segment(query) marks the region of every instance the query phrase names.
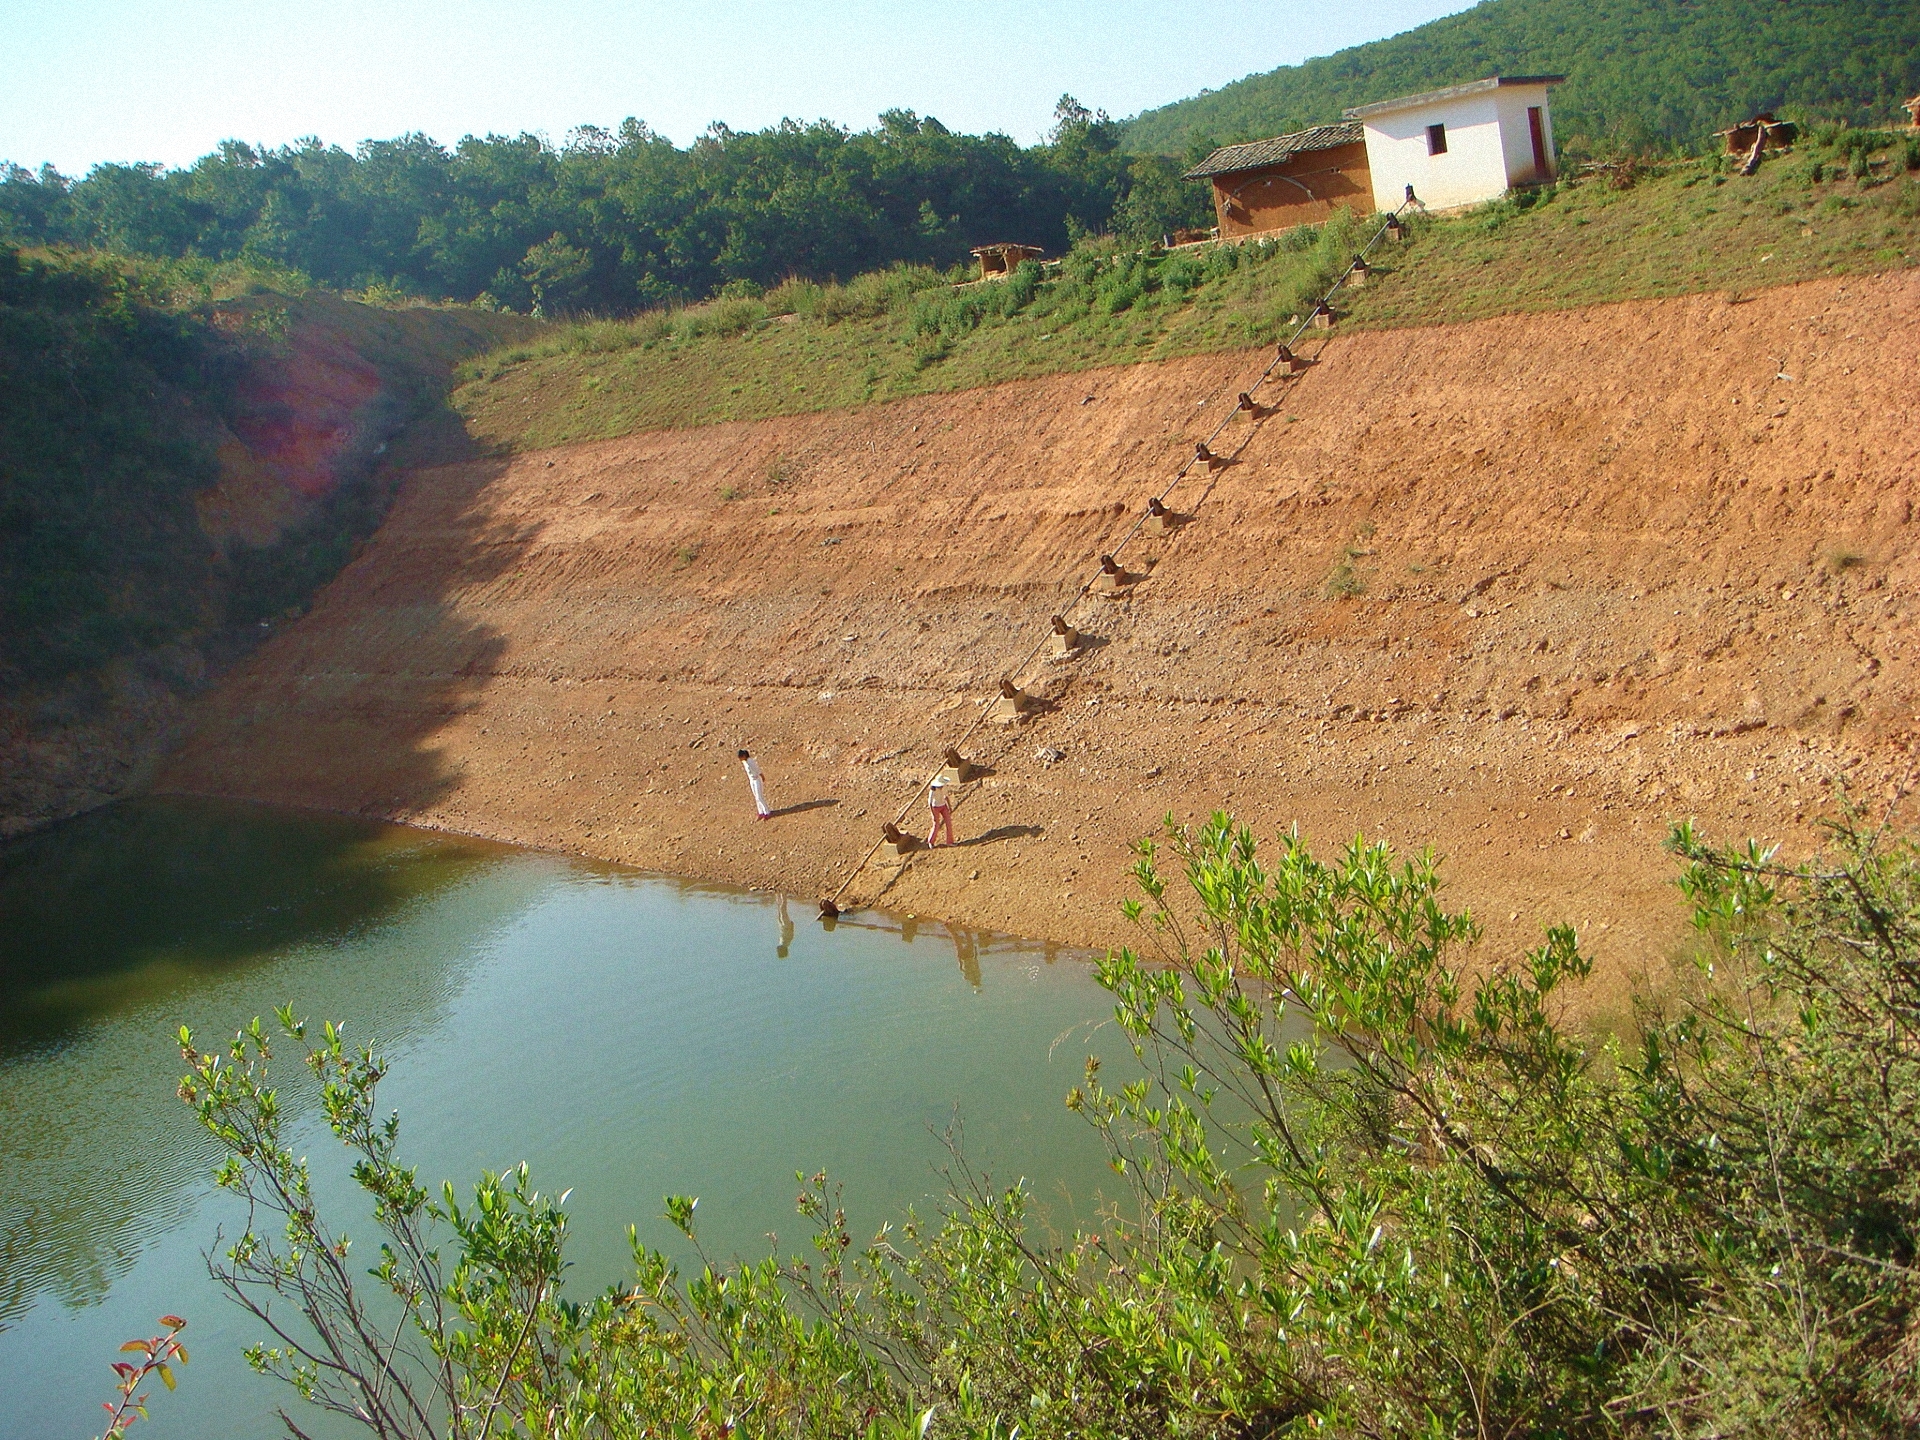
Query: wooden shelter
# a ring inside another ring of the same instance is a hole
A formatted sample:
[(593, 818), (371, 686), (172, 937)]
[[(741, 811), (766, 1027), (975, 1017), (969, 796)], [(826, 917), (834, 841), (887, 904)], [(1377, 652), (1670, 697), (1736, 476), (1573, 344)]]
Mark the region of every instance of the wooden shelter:
[(1773, 114), (1764, 112), (1746, 121), (1716, 133), (1724, 142), (1726, 154), (1748, 156), (1753, 153), (1758, 141), (1760, 149), (1780, 149), (1791, 145), (1797, 135), (1797, 126), (1792, 122), (1778, 120)]
[(1373, 210), (1371, 178), (1363, 128), (1358, 122), (1319, 126), (1279, 137), (1220, 148), (1186, 173), (1185, 178), (1211, 180), (1221, 240), (1278, 230), (1322, 220), (1340, 206), (1364, 214)]
[(980, 279), (1002, 278), (1010, 274), (1026, 259), (1040, 260), (1045, 252), (1041, 247), (1010, 243), (997, 243), (972, 248), (971, 254), (978, 259), (981, 270)]
[(1903, 102), (1903, 107), (1909, 115), (1909, 128), (1920, 131), (1920, 94), (1915, 96)]

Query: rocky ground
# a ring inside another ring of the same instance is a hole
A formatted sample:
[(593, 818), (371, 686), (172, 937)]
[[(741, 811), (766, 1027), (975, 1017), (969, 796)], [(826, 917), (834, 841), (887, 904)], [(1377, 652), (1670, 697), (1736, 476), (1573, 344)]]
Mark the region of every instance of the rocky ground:
[[(850, 411), (647, 435), (413, 473), (376, 540), (301, 618), (198, 703), (192, 739), (162, 774), (164, 787), (349, 810), (814, 897), (846, 881), (849, 901), (1082, 945), (1124, 942), (1129, 845), (1161, 821), (1226, 807), (1267, 834), (1295, 826), (1322, 848), (1363, 833), (1444, 852), (1454, 895), (1488, 922), (1487, 959), (1498, 962), (1556, 919), (1576, 922), (1600, 963), (1602, 1007), (1685, 946), (1684, 918), (1659, 841), (1675, 818), (1804, 850), (1841, 789), (1875, 807), (1908, 772), (1917, 701), (1911, 647), (1920, 275), (1913, 273), (1333, 338), (1260, 419), (1237, 419), (1217, 445), (1233, 463), (1176, 488), (1168, 503), (1191, 522), (1120, 551), (1140, 581), (1124, 599), (1083, 599), (1071, 615), (1089, 641), (1075, 659), (1019, 662), (1267, 356), (1248, 352), (1066, 376)], [(921, 823), (920, 786), (1010, 671), (1040, 704), (1016, 726), (979, 725), (964, 749), (990, 772), (961, 795), (958, 847), (915, 857), (902, 870), (855, 867), (902, 805)], [(759, 754), (781, 814), (756, 822), (734, 751)]]

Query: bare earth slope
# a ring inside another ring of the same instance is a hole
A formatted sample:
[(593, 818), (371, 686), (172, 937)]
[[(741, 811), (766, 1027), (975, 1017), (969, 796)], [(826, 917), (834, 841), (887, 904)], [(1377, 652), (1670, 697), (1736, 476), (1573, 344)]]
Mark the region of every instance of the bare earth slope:
[[(1804, 845), (1839, 781), (1874, 803), (1904, 770), (1917, 702), (1910, 649), (1920, 438), (1912, 379), (1920, 353), (1920, 273), (1784, 287), (1740, 301), (1704, 296), (1336, 338), (1269, 418), (1229, 429), (1237, 462), (1172, 501), (1196, 518), (1169, 540), (1137, 540), (1121, 557), (1149, 577), (1127, 601), (1085, 601), (1075, 618), (1095, 642), (1077, 661), (1037, 664), (1022, 677), (1052, 706), (1011, 732), (987, 726), (971, 749), (993, 769), (957, 812), (963, 846), (860, 875), (850, 896), (961, 924), (1095, 944), (1122, 940), (1127, 846), (1170, 811), (1184, 818), (1224, 805), (1268, 832), (1296, 824), (1323, 847), (1362, 832), (1445, 852), (1456, 888), (1500, 937), (1571, 919), (1617, 977), (1661, 959), (1681, 937), (1658, 840), (1672, 818)], [(641, 436), (415, 473), (376, 540), (303, 618), (208, 698), (168, 786), (356, 811), (815, 896), (835, 888), (1016, 659), (1265, 357), (1244, 352), (1045, 379), (858, 410)], [(759, 753), (783, 816), (756, 825), (734, 750)]]

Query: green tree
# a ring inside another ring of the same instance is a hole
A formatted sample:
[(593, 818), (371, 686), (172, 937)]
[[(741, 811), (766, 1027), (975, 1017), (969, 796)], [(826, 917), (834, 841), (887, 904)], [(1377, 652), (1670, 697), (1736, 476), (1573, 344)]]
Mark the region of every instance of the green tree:
[(1128, 165), (1126, 193), (1114, 212), (1113, 227), (1118, 234), (1136, 243), (1145, 244), (1155, 243), (1179, 228), (1208, 228), (1214, 220), (1210, 186), (1181, 179), (1186, 167), (1166, 156), (1135, 156)]
[[(328, 1028), (317, 1046), (284, 1011), (386, 1238), (376, 1270), (386, 1310), (360, 1297), (342, 1236), (321, 1222), (267, 1070), (274, 1042), (257, 1022), (222, 1052), (200, 1052), (183, 1032), (187, 1097), (231, 1153), (220, 1178), (251, 1201), (253, 1221), (218, 1263), (223, 1280), (279, 1337), (256, 1362), (385, 1434), (659, 1434), (996, 1436), (1911, 1435), (1920, 1415), (1911, 1338), (1920, 1278), (1920, 849), (1844, 819), (1828, 855), (1790, 869), (1759, 848), (1716, 849), (1684, 826), (1671, 839), (1704, 945), (1700, 968), (1669, 1014), (1648, 1010), (1625, 1037), (1586, 1036), (1563, 1021), (1565, 997), (1591, 970), (1572, 931), (1557, 926), (1523, 955), (1484, 957), (1473, 918), (1444, 904), (1435, 860), (1356, 840), (1328, 862), (1289, 835), (1265, 858), (1246, 829), (1219, 815), (1140, 848), (1139, 949), (1111, 953), (1097, 969), (1141, 1066), (1115, 1082), (1093, 1065), (1067, 1102), (1096, 1125), (1133, 1197), (1089, 1232), (1047, 1237), (1028, 1224), (1024, 1191), (989, 1189), (955, 1152), (955, 1190), (934, 1224), (911, 1218), (859, 1245), (826, 1177), (804, 1179), (798, 1208), (816, 1226), (812, 1257), (678, 1271), (664, 1256), (636, 1247), (634, 1279), (583, 1305), (560, 1298), (564, 1215), (519, 1173), (482, 1179), (472, 1207), (430, 1197), (398, 1159), (398, 1120), (375, 1118), (381, 1063)], [(666, 1216), (695, 1240), (695, 1200), (669, 1196)]]
[(564, 310), (581, 294), (581, 283), (590, 275), (593, 265), (592, 257), (585, 251), (568, 243), (563, 233), (555, 232), (552, 236), (528, 249), (518, 268), (533, 295), (535, 314), (557, 313)]
[(217, 558), (199, 525), (193, 497), (216, 479), (215, 455), (204, 436), (179, 424), (183, 404), (215, 409), (230, 352), (201, 322), (141, 304), (126, 278), (111, 266), (28, 258), (0, 246), (0, 558), (0, 681), (48, 680), (94, 667), (117, 654), (197, 635), (215, 620)]

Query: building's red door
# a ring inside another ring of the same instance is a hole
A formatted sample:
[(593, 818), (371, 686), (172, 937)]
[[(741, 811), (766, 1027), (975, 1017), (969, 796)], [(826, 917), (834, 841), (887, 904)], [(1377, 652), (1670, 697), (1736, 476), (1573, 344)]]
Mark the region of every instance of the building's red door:
[(1542, 182), (1552, 179), (1552, 170), (1545, 140), (1542, 107), (1534, 106), (1527, 109), (1527, 113), (1536, 180)]

